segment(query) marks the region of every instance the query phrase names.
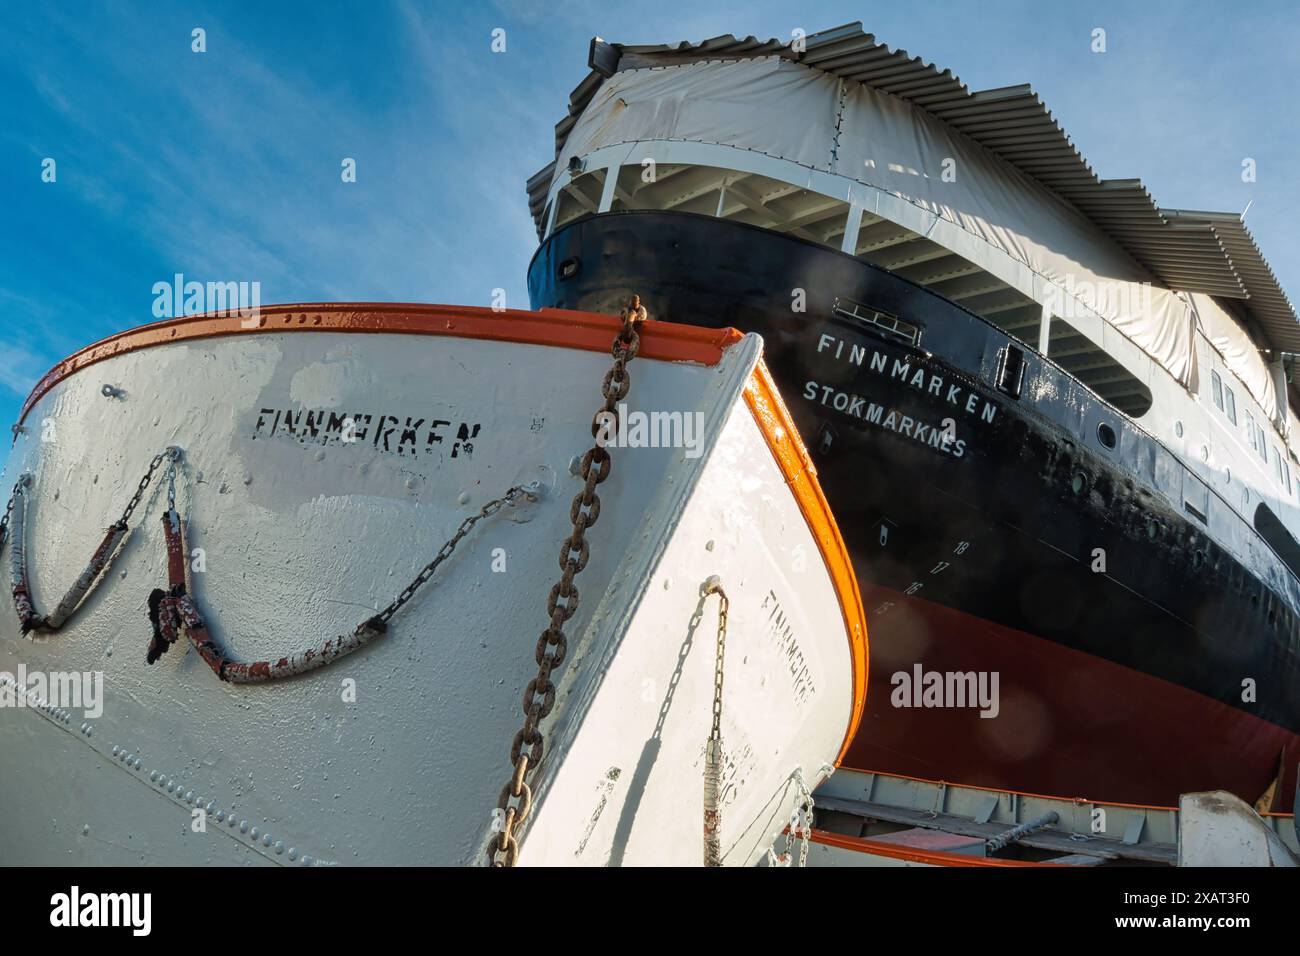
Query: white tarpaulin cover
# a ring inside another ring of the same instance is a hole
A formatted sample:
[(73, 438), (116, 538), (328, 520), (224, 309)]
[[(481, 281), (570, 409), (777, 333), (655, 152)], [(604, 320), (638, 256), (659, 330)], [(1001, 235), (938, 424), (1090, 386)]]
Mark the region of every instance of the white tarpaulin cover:
[(672, 139), (737, 146), (802, 163), (829, 172), (835, 132), (838, 80), (826, 74), (773, 57), (729, 62), (711, 62), (617, 72), (600, 87), (570, 133), (556, 165), (562, 171), (570, 155), (584, 155), (602, 146), (625, 142)]
[(1278, 402), (1273, 378), (1257, 347), (1243, 328), (1210, 297), (1199, 293), (1192, 293), (1192, 297), (1200, 329), (1210, 343), (1223, 357), (1226, 366), (1241, 380), (1271, 420), (1278, 420)]
[[(604, 82), (578, 120), (557, 161), (557, 172), (565, 169), (569, 157), (614, 144), (659, 140), (680, 140), (736, 146), (850, 178), (899, 197), (955, 225), (986, 243), (990, 251), (978, 264), (1012, 284), (1017, 262), (1111, 323), (1187, 387), (1196, 388), (1195, 318), (1186, 296), (1154, 285), (1152, 276), (1077, 210), (999, 157), (910, 102), (775, 56), (733, 61), (713, 61), (619, 71)], [(1265, 410), (1275, 417), (1276, 397), (1267, 368), (1243, 331), (1208, 298), (1200, 297), (1214, 307), (1208, 335)]]

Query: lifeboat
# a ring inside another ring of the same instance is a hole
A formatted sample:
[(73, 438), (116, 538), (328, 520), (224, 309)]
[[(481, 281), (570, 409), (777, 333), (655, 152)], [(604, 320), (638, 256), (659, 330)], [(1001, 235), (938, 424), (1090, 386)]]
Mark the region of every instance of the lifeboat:
[(795, 861), (811, 827), (811, 797), (852, 740), (865, 704), (867, 649), (864, 616), (849, 559), (801, 440), (763, 363), (759, 336), (650, 321), (632, 305), (621, 317), (557, 310), (518, 312), (422, 305), (302, 304), (170, 320), (119, 334), (71, 356), (42, 378), (28, 400), (3, 472), (8, 511), (1, 557), (15, 604), (0, 610), (1, 841), (12, 864), (143, 864), (737, 865)]

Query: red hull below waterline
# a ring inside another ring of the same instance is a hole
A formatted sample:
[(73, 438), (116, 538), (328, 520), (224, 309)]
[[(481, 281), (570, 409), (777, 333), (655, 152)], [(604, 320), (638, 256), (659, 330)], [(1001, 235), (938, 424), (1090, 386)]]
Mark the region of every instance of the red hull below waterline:
[[(1269, 810), (1292, 810), (1300, 735), (1177, 685), (1045, 639), (887, 589), (863, 587), (866, 607), (893, 602), (892, 614), (907, 615), (907, 647), (891, 639), (890, 628), (872, 626), (872, 663), (866, 714), (841, 766), (992, 788), (1121, 803), (1177, 807), (1179, 794), (1224, 788), (1252, 804), (1271, 786), (1284, 759), (1286, 771)], [(896, 707), (895, 673), (912, 674), (918, 660), (927, 672), (997, 672), (999, 709), (995, 717), (981, 718), (979, 707)]]

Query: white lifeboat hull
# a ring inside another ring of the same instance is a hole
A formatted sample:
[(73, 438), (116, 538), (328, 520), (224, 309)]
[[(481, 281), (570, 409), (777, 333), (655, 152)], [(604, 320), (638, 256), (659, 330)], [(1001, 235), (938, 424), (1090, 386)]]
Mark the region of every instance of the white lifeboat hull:
[[(125, 334), (70, 358), (38, 385), (4, 470), (5, 490), (30, 473), (21, 531), (31, 600), (41, 613), (54, 610), (120, 513), (153, 456), (172, 444), (183, 450), (175, 504), (185, 521), (188, 588), (215, 642), (233, 660), (278, 660), (350, 632), (396, 596), (468, 517), (515, 485), (539, 492), (482, 520), (373, 642), (310, 673), (257, 685), (223, 681), (184, 637), (148, 666), (148, 595), (167, 584), (165, 465), (157, 472), (97, 585), (61, 628), (23, 635), (7, 595), (0, 606), (1, 697), (0, 862), (23, 864), (480, 864), (486, 860), (534, 657), (580, 480), (571, 466), (587, 449), (618, 322), (609, 317), (410, 306), (300, 306), (266, 309), (253, 329), (236, 318), (186, 318)], [(779, 843), (803, 790), (824, 780), (856, 726), (865, 695), (866, 631), (850, 566), (796, 434), (766, 376), (758, 337), (646, 323), (626, 410), (700, 416), (696, 445), (615, 448), (572, 618), (553, 711), (542, 723), (545, 757), (529, 778), (536, 800), (520, 831), (522, 865), (700, 865), (703, 855), (703, 773), (713, 707), (718, 600), (701, 590), (716, 575), (730, 598), (721, 725), (724, 765), (719, 802), (722, 863), (755, 864)], [(59, 675), (103, 675), (99, 714), (54, 698)]]

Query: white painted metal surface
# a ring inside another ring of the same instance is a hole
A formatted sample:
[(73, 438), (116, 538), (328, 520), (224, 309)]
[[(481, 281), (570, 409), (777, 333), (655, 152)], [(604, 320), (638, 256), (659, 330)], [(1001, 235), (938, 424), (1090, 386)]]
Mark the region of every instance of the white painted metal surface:
[[(3, 471), (6, 490), (24, 470), (35, 475), (25, 535), (36, 607), (51, 610), (123, 507), (152, 456), (171, 443), (185, 449), (178, 505), (188, 520), (192, 589), (215, 637), (241, 659), (274, 658), (350, 630), (395, 596), (469, 515), (516, 483), (541, 481), (542, 500), (506, 510), (477, 527), (382, 637), (345, 660), (302, 677), (254, 687), (221, 683), (185, 641), (146, 667), (148, 593), (166, 583), (159, 481), (148, 493), (102, 583), (61, 632), (22, 639), (7, 593), (0, 607), (0, 672), (103, 672), (103, 715), (0, 706), (0, 863), (85, 863), (480, 864), (534, 659), (578, 481), (569, 464), (586, 449), (609, 354), (444, 336), (294, 332), (237, 335), (128, 351), (65, 378), (38, 402)], [(742, 396), (762, 349), (754, 335), (727, 350), (718, 367), (637, 358), (628, 408), (703, 413), (705, 439), (697, 458), (680, 448), (616, 448), (575, 616), (555, 710), (546, 721), (547, 755), (534, 781), (540, 795), (523, 838), (523, 864), (699, 864), (702, 853), (702, 765), (710, 720), (716, 599), (701, 601), (701, 583), (717, 573), (732, 598), (722, 732), (728, 760), (722, 811), (724, 864), (755, 863), (785, 826), (794, 800), (793, 773), (816, 785), (845, 739), (853, 691), (849, 640), (835, 589), (804, 517)], [(356, 415), (359, 441), (322, 440), (305, 429), (307, 410)], [(284, 429), (285, 410), (301, 415), (296, 436)], [(121, 399), (100, 394), (106, 382), (124, 390)], [(376, 422), (393, 430), (376, 441)]]
[(1234, 795), (1224, 791), (1184, 794), (1180, 799), (1179, 866), (1261, 866), (1290, 868), (1300, 866), (1300, 859), (1249, 805)]

